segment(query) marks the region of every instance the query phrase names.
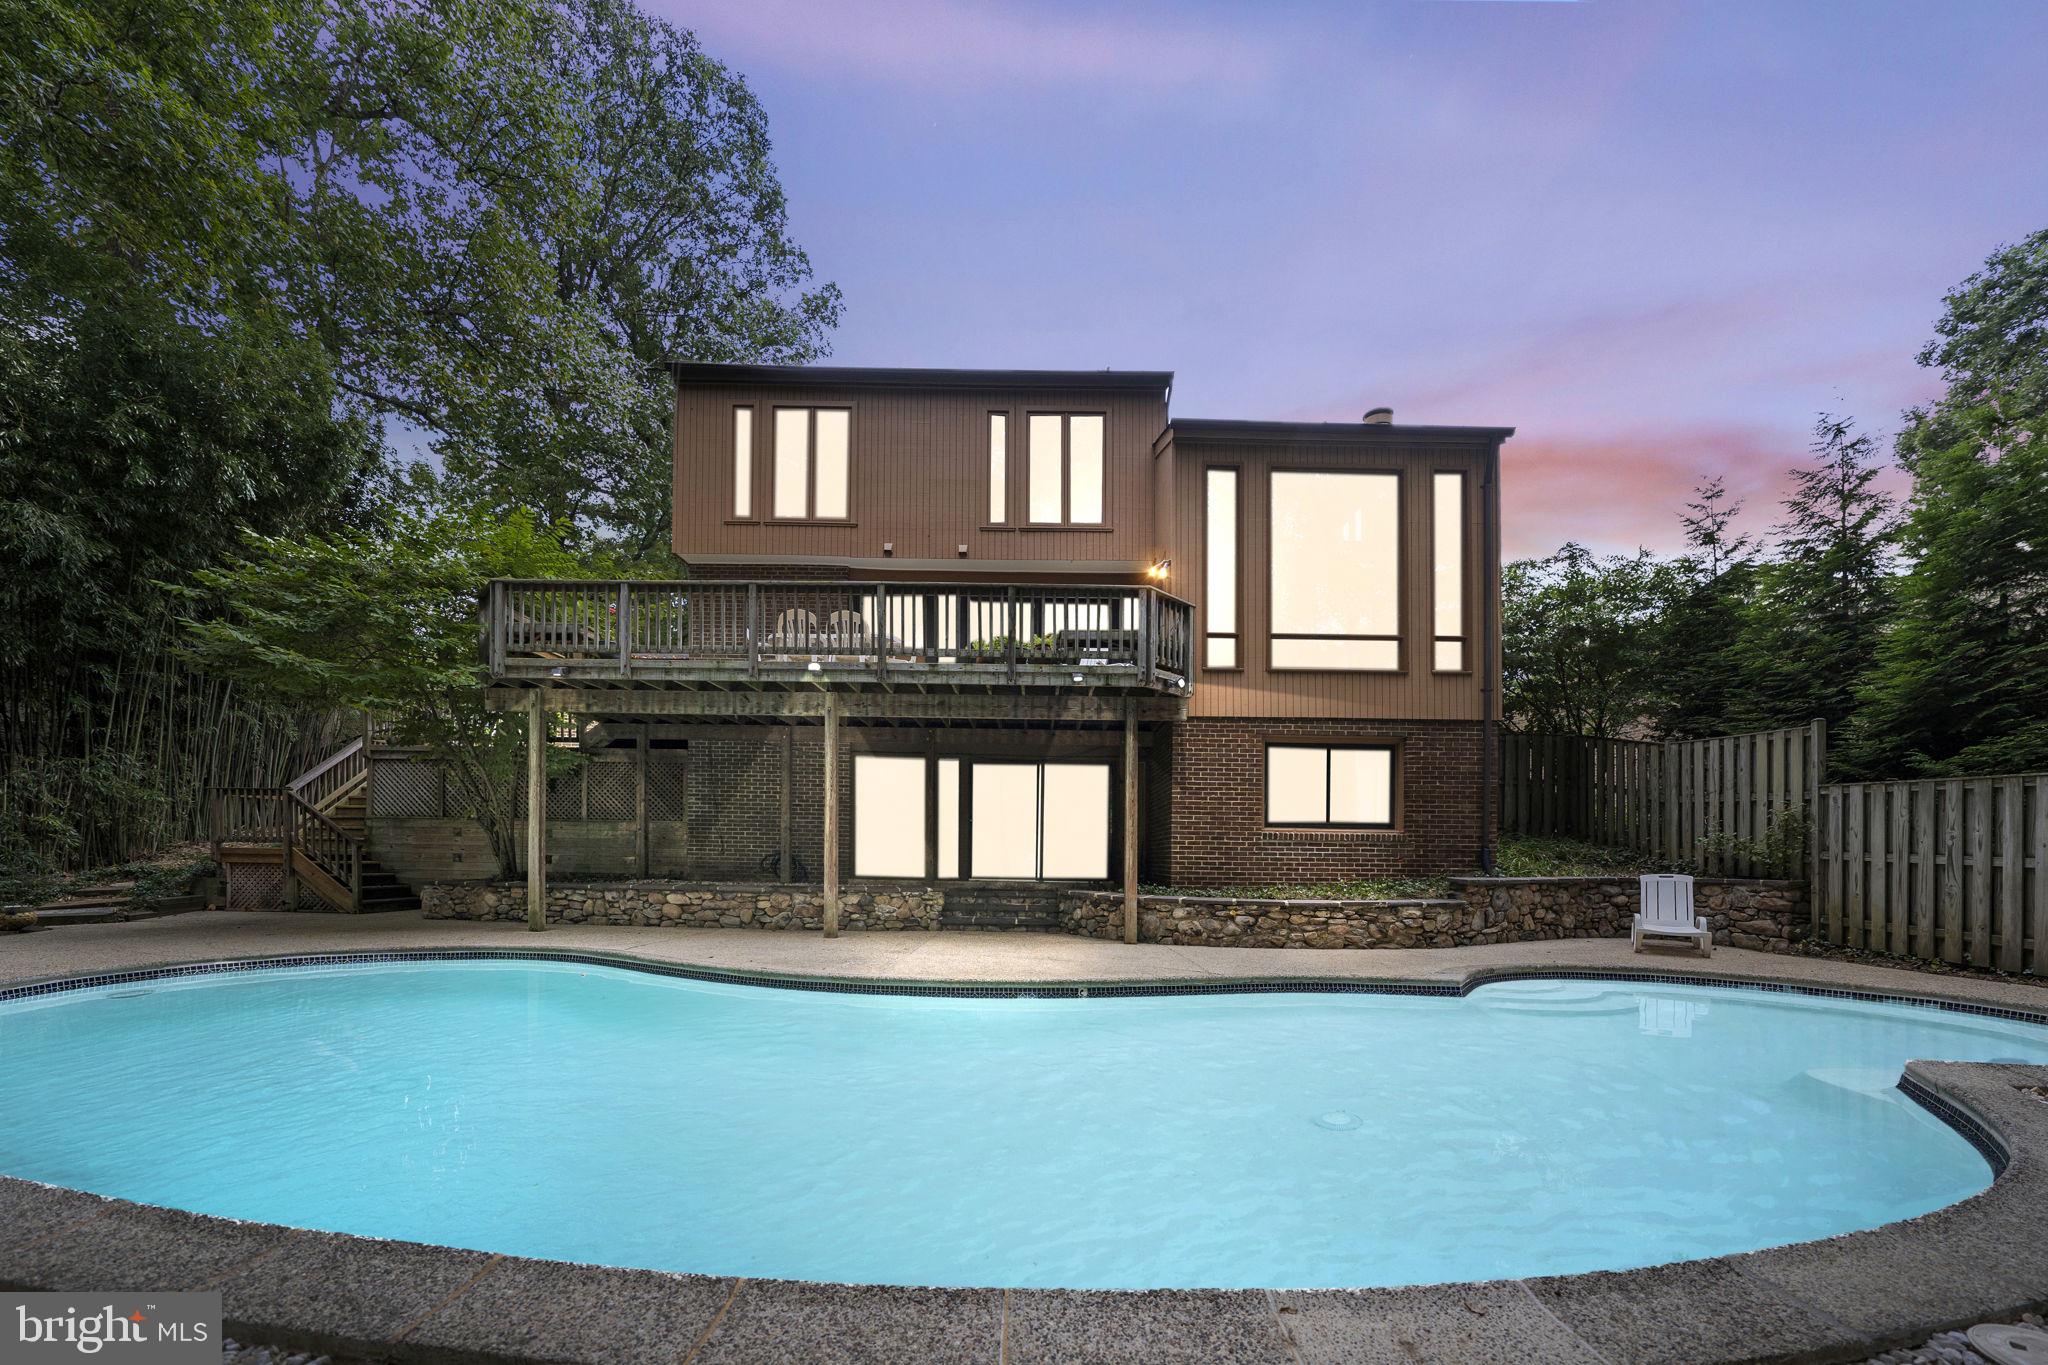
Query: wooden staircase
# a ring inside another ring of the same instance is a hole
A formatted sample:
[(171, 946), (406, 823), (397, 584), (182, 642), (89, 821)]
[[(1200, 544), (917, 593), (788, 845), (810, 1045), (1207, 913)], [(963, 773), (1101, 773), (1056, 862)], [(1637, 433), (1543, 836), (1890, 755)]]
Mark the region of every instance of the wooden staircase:
[(280, 847), (285, 876), (285, 904), (297, 909), (309, 894), (332, 909), (350, 913), (419, 908), (416, 892), (368, 854), (366, 833), (369, 773), (365, 741), (359, 737), (281, 788), (222, 789), (214, 795), (214, 842), (218, 861), (225, 845)]

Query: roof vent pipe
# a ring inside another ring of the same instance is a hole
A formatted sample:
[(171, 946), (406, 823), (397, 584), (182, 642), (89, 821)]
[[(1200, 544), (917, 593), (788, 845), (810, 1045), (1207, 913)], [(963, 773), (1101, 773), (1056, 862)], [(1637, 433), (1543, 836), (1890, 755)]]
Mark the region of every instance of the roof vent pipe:
[(1393, 417), (1392, 408), (1383, 406), (1370, 409), (1363, 416), (1363, 423), (1370, 425), (1391, 425)]

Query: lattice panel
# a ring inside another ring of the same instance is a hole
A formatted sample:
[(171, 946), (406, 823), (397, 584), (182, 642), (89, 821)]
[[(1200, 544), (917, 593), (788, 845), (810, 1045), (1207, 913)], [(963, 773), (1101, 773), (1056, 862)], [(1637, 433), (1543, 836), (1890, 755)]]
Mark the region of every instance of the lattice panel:
[(579, 821), (583, 819), (583, 785), (585, 770), (580, 767), (573, 772), (549, 779), (546, 807), (546, 818), (552, 821)]
[(648, 754), (647, 786), (648, 820), (682, 821), (685, 817), (687, 794), (686, 760), (682, 754), (666, 754), (656, 751)]
[(281, 863), (227, 863), (222, 868), (226, 908), (232, 910), (278, 910), (283, 908), (284, 875)]
[(441, 774), (434, 764), (409, 760), (379, 760), (373, 765), (371, 791), (371, 814), (379, 816), (406, 817), (432, 817), (442, 815)]
[(636, 786), (633, 767), (630, 762), (598, 761), (588, 765), (584, 772), (587, 789), (587, 819), (594, 821), (630, 821), (636, 819)]

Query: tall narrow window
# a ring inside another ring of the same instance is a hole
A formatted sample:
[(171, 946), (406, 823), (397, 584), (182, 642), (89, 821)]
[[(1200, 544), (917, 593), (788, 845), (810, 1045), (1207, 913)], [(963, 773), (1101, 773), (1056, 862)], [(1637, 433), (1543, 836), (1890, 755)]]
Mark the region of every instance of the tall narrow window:
[(1038, 768), (1036, 764), (979, 762), (973, 764), (970, 821), (970, 875), (980, 879), (1035, 879), (1038, 871)]
[(1270, 745), (1266, 749), (1266, 823), (1275, 826), (1320, 826), (1389, 829), (1393, 819), (1393, 749), (1389, 746)]
[(855, 876), (921, 878), (925, 875), (925, 757), (855, 754), (853, 766), (853, 812), (854, 834), (853, 867)]
[(959, 859), (960, 774), (961, 760), (954, 758), (938, 758), (936, 788), (937, 815), (936, 850), (937, 860), (936, 877), (951, 880), (960, 876)]
[(1333, 671), (1394, 671), (1400, 669), (1399, 536), (1400, 475), (1392, 473), (1276, 470), (1271, 476), (1270, 592), (1270, 666), (1280, 670)]
[(849, 411), (842, 408), (777, 408), (774, 419), (774, 473), (773, 516), (780, 519), (815, 519), (844, 520), (849, 514)]
[(1238, 668), (1238, 470), (1214, 467), (1207, 471), (1205, 499), (1205, 609), (1206, 614), (1205, 663), (1211, 669)]
[(734, 480), (733, 516), (739, 520), (752, 517), (753, 449), (753, 409), (748, 407), (734, 408), (733, 476)]
[(990, 413), (989, 418), (988, 495), (988, 519), (991, 524), (999, 525), (1005, 522), (1007, 514), (1007, 413)]
[(1101, 414), (1031, 414), (1028, 419), (1027, 517), (1034, 524), (1097, 525), (1103, 521), (1105, 502), (1105, 421)]
[(1465, 475), (1460, 472), (1437, 472), (1433, 477), (1433, 670), (1440, 672), (1461, 672), (1466, 670), (1464, 508)]

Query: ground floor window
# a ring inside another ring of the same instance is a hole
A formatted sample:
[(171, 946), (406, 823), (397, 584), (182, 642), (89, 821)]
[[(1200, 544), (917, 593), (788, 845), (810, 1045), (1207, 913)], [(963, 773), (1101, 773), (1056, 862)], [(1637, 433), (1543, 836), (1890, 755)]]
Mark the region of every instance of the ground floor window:
[(854, 875), (864, 877), (921, 879), (926, 875), (925, 760), (922, 756), (897, 756), (858, 754), (854, 756), (853, 861)]
[(1390, 745), (1308, 745), (1275, 743), (1267, 745), (1265, 762), (1266, 824), (1277, 826), (1319, 826), (1365, 828), (1392, 828), (1394, 804), (1394, 750)]
[[(853, 875), (858, 877), (1005, 880), (1107, 880), (1111, 863), (1111, 765), (1103, 762), (1034, 761), (856, 753), (853, 760)], [(927, 823), (935, 866), (927, 868)], [(928, 775), (934, 800), (926, 801)]]
[(972, 761), (969, 766), (968, 876), (979, 879), (1024, 880), (1104, 880), (1110, 875), (1110, 765), (1102, 763)]

